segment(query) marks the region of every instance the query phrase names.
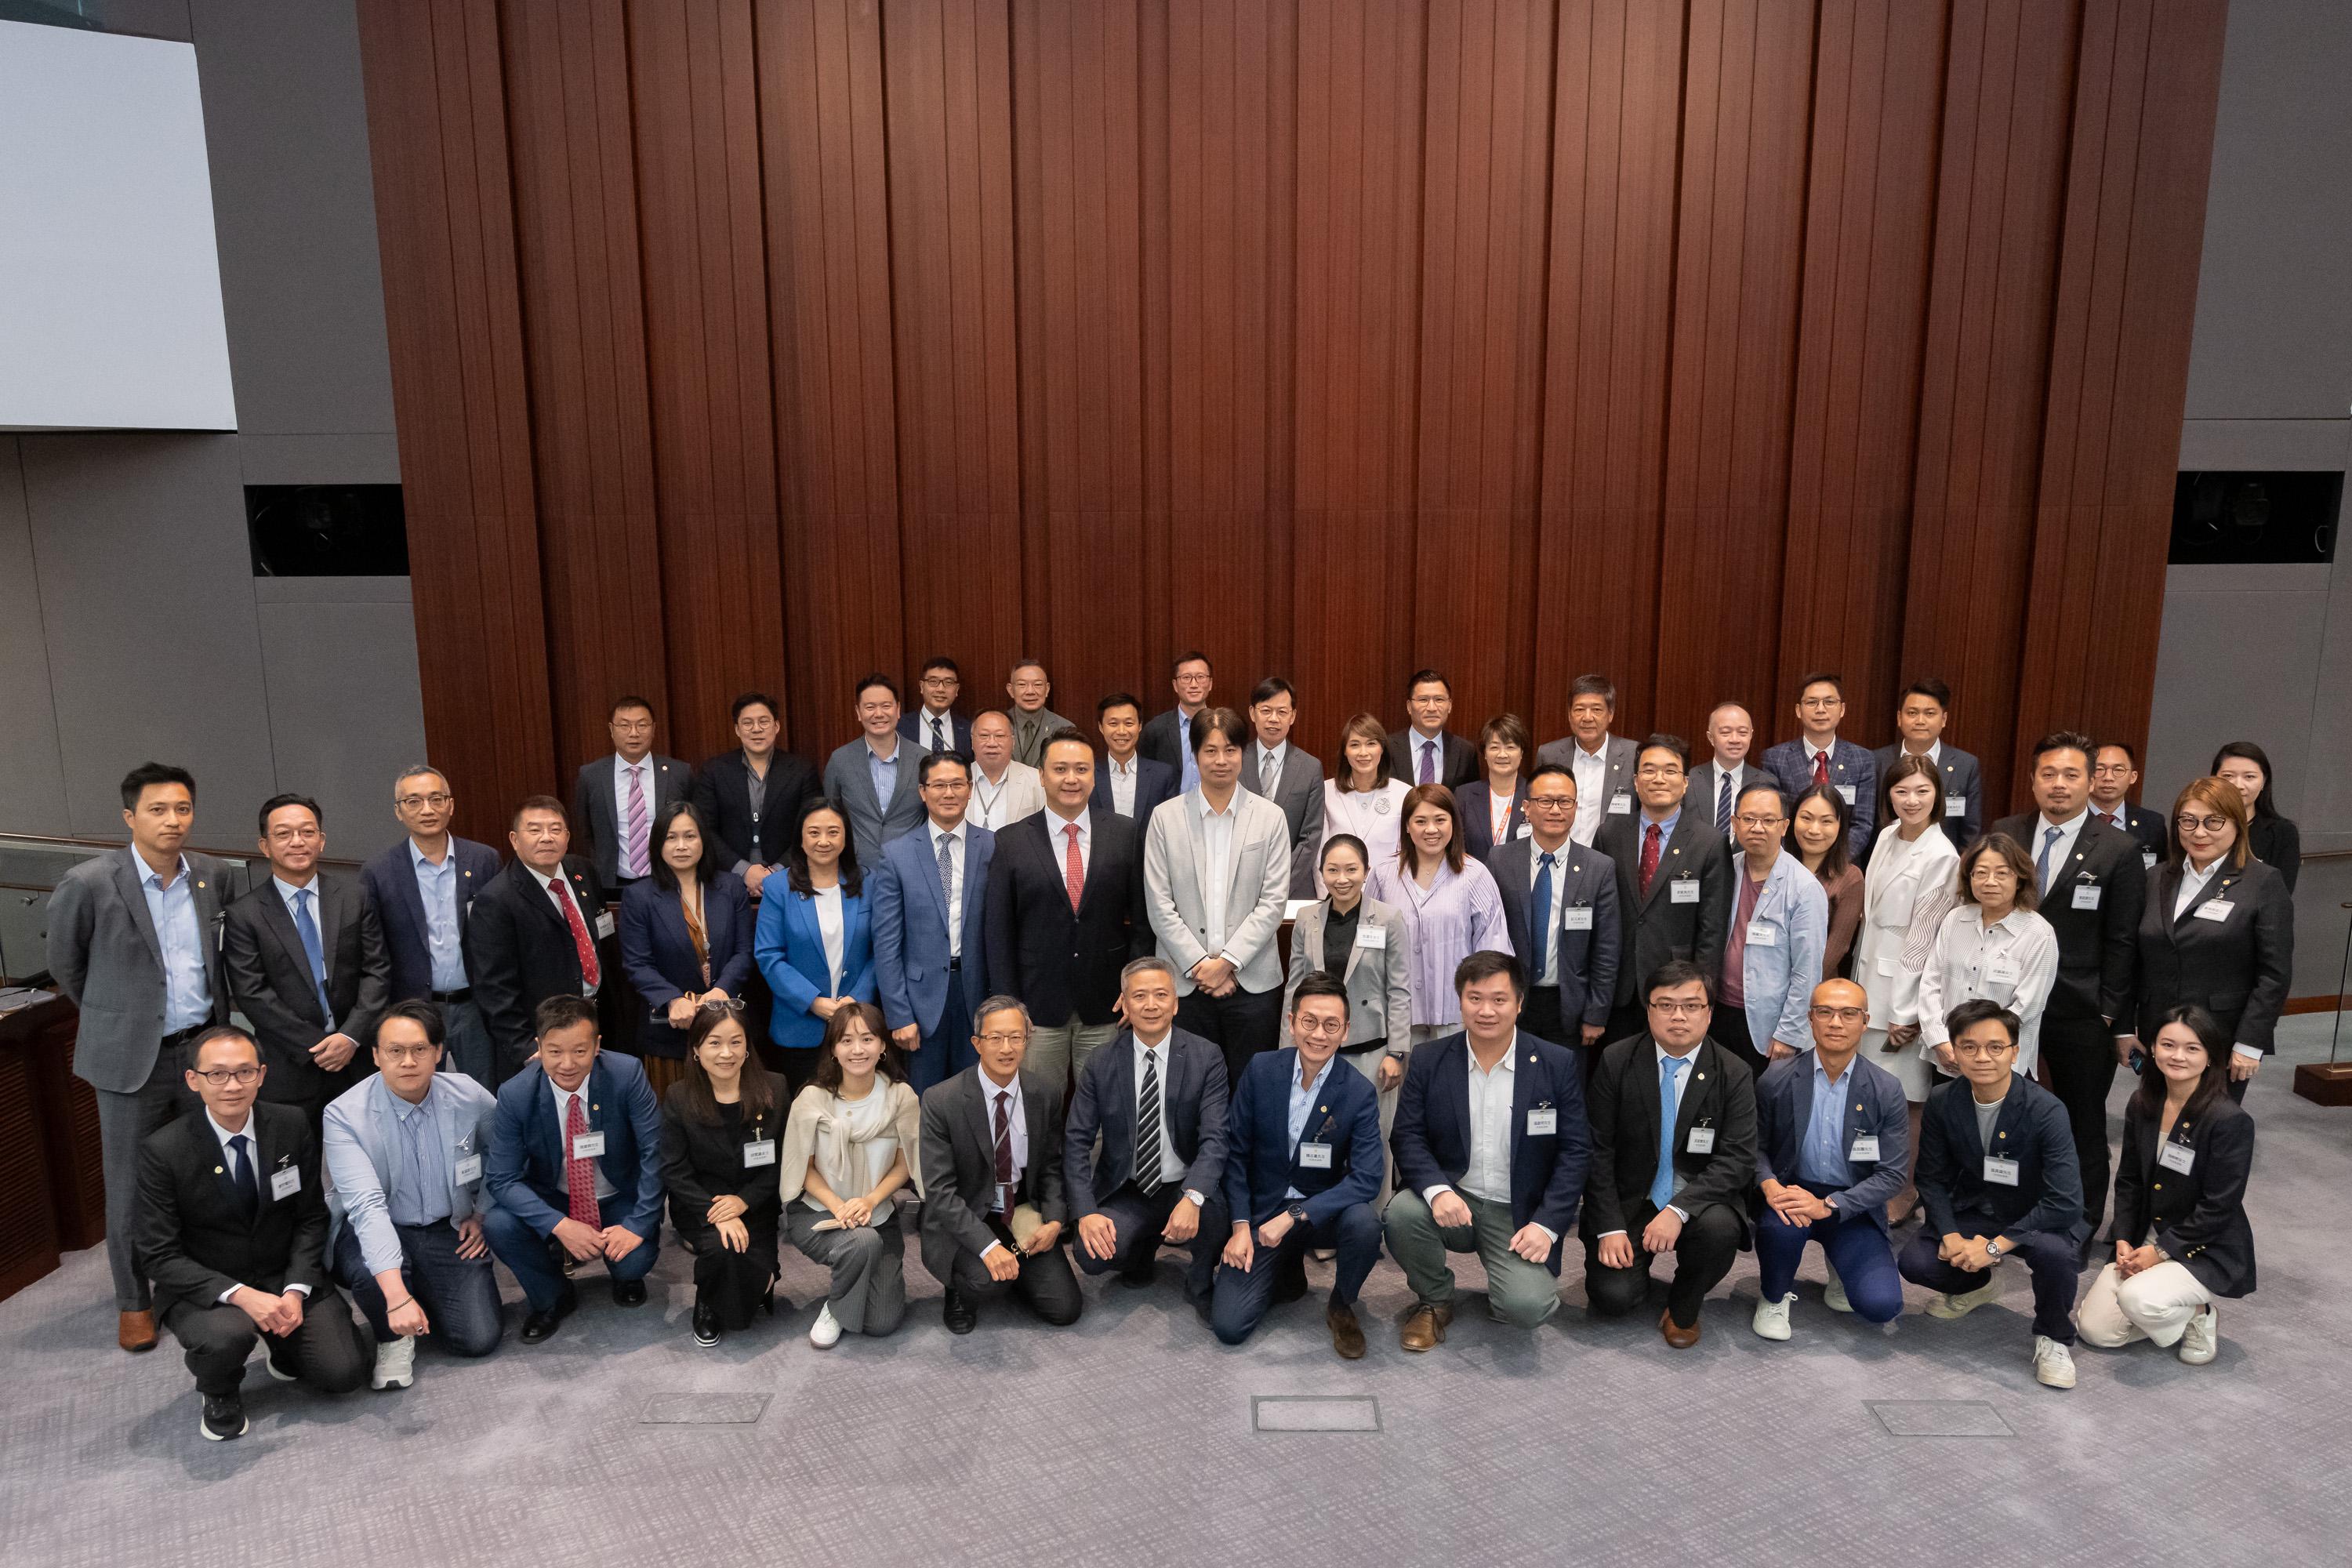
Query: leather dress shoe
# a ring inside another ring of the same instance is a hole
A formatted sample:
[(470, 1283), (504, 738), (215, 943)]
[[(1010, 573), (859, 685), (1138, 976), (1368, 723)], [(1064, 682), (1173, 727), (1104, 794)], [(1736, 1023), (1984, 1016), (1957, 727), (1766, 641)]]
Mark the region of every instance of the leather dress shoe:
[(950, 1289), (946, 1291), (943, 1304), (942, 1320), (945, 1326), (950, 1332), (960, 1335), (971, 1333), (976, 1326), (976, 1312), (972, 1305), (957, 1289)]
[(611, 1287), (613, 1300), (616, 1306), (633, 1307), (644, 1304), (647, 1298), (647, 1291), (643, 1279), (625, 1280), (614, 1280)]
[(157, 1342), (157, 1332), (154, 1313), (150, 1310), (119, 1311), (118, 1343), (126, 1352), (137, 1352), (152, 1350)]
[(1690, 1348), (1700, 1341), (1702, 1328), (1696, 1322), (1686, 1328), (1677, 1324), (1672, 1318), (1670, 1308), (1662, 1312), (1658, 1326), (1665, 1342), (1670, 1347), (1679, 1350)]
[(1327, 1307), (1327, 1325), (1330, 1331), (1335, 1351), (1342, 1359), (1361, 1360), (1366, 1352), (1366, 1341), (1353, 1307), (1334, 1302)]
[(538, 1344), (551, 1337), (562, 1321), (572, 1313), (577, 1308), (576, 1293), (568, 1286), (552, 1308), (543, 1311), (533, 1310), (527, 1314), (520, 1334), (520, 1342), (525, 1344)]
[(1425, 1352), (1443, 1342), (1454, 1314), (1451, 1303), (1416, 1302), (1400, 1328), (1400, 1347), (1406, 1352)]

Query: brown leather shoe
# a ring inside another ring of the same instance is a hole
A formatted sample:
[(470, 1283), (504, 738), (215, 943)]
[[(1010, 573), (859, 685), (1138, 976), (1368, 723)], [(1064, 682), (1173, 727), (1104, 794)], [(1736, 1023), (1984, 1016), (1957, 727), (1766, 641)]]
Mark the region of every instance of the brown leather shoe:
[(1327, 1307), (1327, 1325), (1330, 1331), (1335, 1350), (1341, 1358), (1351, 1360), (1362, 1359), (1366, 1352), (1366, 1341), (1353, 1308), (1334, 1303)]
[(137, 1352), (152, 1350), (157, 1342), (157, 1331), (152, 1310), (119, 1311), (118, 1343), (126, 1352)]
[(1416, 1302), (1400, 1328), (1400, 1345), (1403, 1351), (1416, 1352), (1425, 1352), (1444, 1341), (1446, 1330), (1454, 1316), (1454, 1309), (1450, 1303)]
[(1672, 1348), (1679, 1350), (1687, 1349), (1700, 1342), (1701, 1327), (1696, 1322), (1686, 1328), (1677, 1325), (1673, 1319), (1669, 1309), (1662, 1312), (1658, 1326), (1665, 1342)]

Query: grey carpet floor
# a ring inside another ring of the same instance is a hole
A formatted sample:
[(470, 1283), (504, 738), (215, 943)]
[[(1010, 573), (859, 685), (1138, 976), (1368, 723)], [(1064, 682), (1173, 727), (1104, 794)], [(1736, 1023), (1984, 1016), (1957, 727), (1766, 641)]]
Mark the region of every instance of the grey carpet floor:
[[(2025, 1283), (1959, 1323), (1925, 1318), (1917, 1290), (1891, 1334), (1823, 1310), (1818, 1252), (1808, 1256), (1792, 1342), (1768, 1345), (1748, 1331), (1758, 1287), (1748, 1258), (1710, 1301), (1699, 1347), (1670, 1353), (1647, 1321), (1588, 1321), (1572, 1246), (1561, 1314), (1532, 1336), (1488, 1323), (1475, 1298), (1436, 1352), (1411, 1357), (1394, 1345), (1404, 1282), (1384, 1260), (1366, 1293), (1370, 1356), (1351, 1365), (1332, 1356), (1315, 1298), (1280, 1309), (1247, 1346), (1220, 1348), (1180, 1301), (1173, 1253), (1149, 1292), (1088, 1280), (1086, 1318), (1055, 1331), (1003, 1307), (960, 1340), (939, 1324), (939, 1289), (910, 1258), (914, 1308), (897, 1336), (816, 1352), (804, 1339), (823, 1276), (787, 1247), (783, 1288), (802, 1308), (707, 1352), (689, 1341), (687, 1259), (667, 1248), (645, 1308), (615, 1310), (592, 1278), (580, 1313), (546, 1346), (520, 1347), (511, 1281), (507, 1342), (478, 1363), (422, 1352), (414, 1389), (331, 1400), (247, 1373), (251, 1433), (231, 1444), (199, 1439), (196, 1398), (172, 1342), (135, 1359), (114, 1349), (103, 1257), (85, 1252), (0, 1309), (0, 1562), (52, 1568), (132, 1563), (675, 1564), (1424, 1563), (1848, 1563), (2303, 1564), (2348, 1560), (2352, 1368), (2322, 1309), (2352, 1292), (2344, 1198), (2352, 1172), (2352, 1110), (2324, 1110), (2290, 1094), (2288, 1065), (2325, 1054), (2331, 1017), (2302, 1017), (2248, 1097), (2262, 1131), (2252, 1198), (2263, 1289), (2223, 1312), (2220, 1359), (2197, 1369), (2149, 1346), (2078, 1352), (2080, 1386), (2059, 1394), (2032, 1381)], [(1251, 1401), (1257, 1395), (1368, 1395), (1379, 1402), (1377, 1432), (1255, 1431)], [(1873, 1403), (1982, 1402), (2008, 1436), (1894, 1436)], [(647, 1415), (743, 1415), (748, 1424), (650, 1421)]]

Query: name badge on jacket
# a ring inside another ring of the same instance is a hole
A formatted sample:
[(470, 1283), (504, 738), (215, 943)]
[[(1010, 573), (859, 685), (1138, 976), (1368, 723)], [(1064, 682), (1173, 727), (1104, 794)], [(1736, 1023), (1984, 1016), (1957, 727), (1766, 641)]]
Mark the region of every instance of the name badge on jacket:
[(459, 1157), (455, 1163), (454, 1173), (455, 1184), (464, 1185), (476, 1182), (482, 1176), (483, 1158), (478, 1152)]
[(1716, 1143), (1716, 1130), (1710, 1126), (1693, 1126), (1688, 1136), (1686, 1146), (1687, 1152), (1694, 1154), (1711, 1154)]
[(1298, 1163), (1303, 1169), (1332, 1169), (1332, 1146), (1328, 1143), (1302, 1142), (1298, 1147)]
[(1387, 946), (1387, 934), (1384, 928), (1368, 924), (1359, 924), (1355, 944), (1358, 948), (1369, 951), (1384, 951)]
[(1607, 808), (1609, 815), (1631, 815), (1633, 806), (1633, 796), (1629, 792), (1620, 791), (1611, 796)]
[(576, 1135), (572, 1140), (572, 1159), (600, 1158), (605, 1152), (605, 1132), (600, 1130)]
[(1698, 880), (1696, 877), (1674, 878), (1670, 884), (1670, 903), (1675, 904), (1695, 904), (1700, 901), (1700, 889)]
[(776, 1163), (777, 1154), (776, 1142), (771, 1138), (746, 1142), (742, 1146), (742, 1163), (747, 1168), (772, 1166)]
[(2194, 912), (2196, 918), (2219, 923), (2228, 921), (2233, 907), (2229, 900), (2214, 900), (2199, 906)]
[(2078, 910), (2095, 910), (2101, 908), (2103, 888), (2098, 884), (2077, 885), (2073, 890), (2072, 908)]
[(282, 1201), (294, 1195), (300, 1191), (300, 1173), (298, 1168), (289, 1167), (273, 1172), (270, 1185), (272, 1200)]
[(1758, 920), (1750, 921), (1747, 929), (1746, 942), (1748, 946), (1769, 948), (1777, 946), (1778, 931), (1776, 926), (1765, 921)]
[(1863, 1163), (1877, 1163), (1881, 1158), (1878, 1135), (1856, 1133), (1849, 1152), (1848, 1158), (1851, 1162)]
[(2020, 1166), (2016, 1160), (1987, 1154), (1983, 1161), (1983, 1179), (1989, 1184), (2014, 1187), (2020, 1185)]
[(1834, 787), (1845, 804), (1851, 806), (1855, 805), (1857, 796), (1856, 786), (1850, 784), (1839, 784)]
[(2156, 868), (2158, 858), (2157, 851), (2152, 849), (2143, 848), (2142, 857), (2144, 870), (2152, 870)]
[(1567, 907), (1563, 911), (1563, 929), (1569, 931), (1590, 931), (1593, 929), (1594, 918), (1593, 909), (1589, 904)]
[(610, 939), (614, 935), (616, 927), (614, 917), (609, 910), (597, 914), (594, 923), (595, 933), (599, 940)]
[(2158, 1154), (2158, 1163), (2164, 1168), (2186, 1174), (2191, 1173), (2195, 1156), (2194, 1148), (2168, 1141), (2160, 1146)]
[(1986, 961), (1984, 975), (1988, 984), (2013, 985), (2020, 982), (2022, 968), (2014, 957), (1996, 956)]
[(1532, 1109), (1528, 1111), (1527, 1131), (1529, 1136), (1549, 1136), (1557, 1134), (1558, 1113), (1556, 1108), (1545, 1108)]
[(1948, 795), (1944, 798), (1945, 802), (1944, 816), (1948, 818), (1958, 818), (1964, 817), (1966, 814), (1966, 797), (1962, 795)]

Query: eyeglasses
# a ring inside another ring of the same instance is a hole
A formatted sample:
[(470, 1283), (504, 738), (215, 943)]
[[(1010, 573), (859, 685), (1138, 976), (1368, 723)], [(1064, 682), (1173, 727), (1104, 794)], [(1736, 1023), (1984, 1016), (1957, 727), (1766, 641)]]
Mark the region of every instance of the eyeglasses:
[(396, 806), (404, 810), (414, 810), (425, 807), (438, 809), (446, 808), (452, 803), (453, 797), (450, 794), (437, 792), (430, 794), (409, 794), (397, 796), (395, 800)]
[(722, 1012), (740, 1015), (746, 1011), (748, 1004), (745, 999), (735, 997), (720, 997), (713, 996), (705, 998), (698, 1004), (698, 1011), (714, 1013)]
[(1321, 1038), (1319, 1037), (1343, 1035), (1347, 1026), (1345, 1019), (1294, 1017), (1292, 1026), (1294, 1036)]
[(1990, 1058), (2015, 1050), (2014, 1041), (1987, 1042), (1952, 1042), (1952, 1048), (1958, 1057)]
[(2221, 832), (2232, 826), (2228, 818), (2218, 816), (2198, 817), (2184, 815), (2176, 818), (2176, 826), (2182, 833), (2201, 832), (2210, 834)]
[(1000, 1047), (1019, 1044), (1025, 1044), (1027, 1037), (1026, 1032), (994, 1032), (976, 1037), (982, 1045)]
[(200, 1069), (194, 1074), (216, 1089), (223, 1088), (233, 1082), (241, 1087), (251, 1086), (263, 1077), (263, 1068), (257, 1065), (232, 1068)]
[(1577, 803), (1574, 797), (1567, 795), (1558, 795), (1536, 796), (1531, 795), (1526, 798), (1525, 806), (1526, 810), (1549, 809), (1573, 810)]
[(1673, 763), (1662, 764), (1644, 764), (1637, 767), (1637, 776), (1661, 779), (1683, 776), (1685, 771), (1681, 765)]
[(1650, 1010), (1665, 1016), (1696, 1016), (1709, 1011), (1712, 1003), (1704, 1000), (1695, 1001), (1653, 1000), (1647, 1005)]
[(1833, 1007), (1822, 1005), (1810, 1007), (1810, 1016), (1815, 1020), (1856, 1023), (1864, 1021), (1867, 1016), (1866, 1008), (1852, 1007)]
[(1769, 829), (1783, 826), (1787, 819), (1778, 815), (1768, 816), (1748, 814), (1742, 814), (1736, 818), (1737, 824), (1740, 828), (1756, 829)]
[(403, 1063), (427, 1059), (440, 1048), (430, 1044), (385, 1045), (376, 1047), (377, 1057), (387, 1061)]

